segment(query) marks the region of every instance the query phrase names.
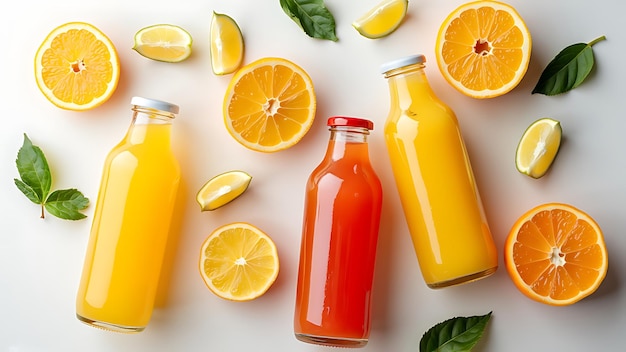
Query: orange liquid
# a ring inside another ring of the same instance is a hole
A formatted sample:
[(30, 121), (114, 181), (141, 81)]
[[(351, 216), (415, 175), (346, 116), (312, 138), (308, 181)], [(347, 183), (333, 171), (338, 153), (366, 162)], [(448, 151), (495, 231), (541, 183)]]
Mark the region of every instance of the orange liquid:
[(340, 142), (330, 141), (329, 151), (335, 150), (335, 155), (330, 155), (334, 162), (327, 158), (313, 172), (307, 183), (304, 218), (294, 324), (296, 336), (303, 341), (329, 345), (364, 345), (369, 335), (373, 278), (382, 199), (382, 191), (380, 182), (369, 163), (367, 144), (360, 143), (346, 143), (334, 149)]
[(384, 128), (389, 156), (407, 223), (409, 228), (424, 280), (432, 288), (443, 287), (473, 280), (492, 274), (497, 269), (497, 252), (486, 219), (470, 163), (455, 114), (444, 104), (435, 97), (422, 71), (389, 78), (393, 97), (391, 114)]
[(134, 332), (143, 330), (151, 317), (172, 216), (180, 175), (179, 167), (170, 150), (169, 138), (171, 125), (147, 125), (132, 126), (126, 140), (114, 148), (107, 157), (95, 212), (82, 276), (76, 302), (77, 315), (80, 320), (100, 327), (123, 332)]

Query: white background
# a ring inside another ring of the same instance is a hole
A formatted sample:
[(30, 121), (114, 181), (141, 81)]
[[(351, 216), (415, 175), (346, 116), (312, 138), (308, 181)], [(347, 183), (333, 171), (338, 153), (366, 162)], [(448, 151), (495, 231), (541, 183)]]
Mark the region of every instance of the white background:
[[(293, 336), (292, 323), (304, 188), (309, 173), (322, 158), (327, 142), (326, 117), (337, 114), (361, 116), (376, 122), (371, 140), (371, 157), (385, 190), (375, 284), (371, 341), (362, 351), (417, 352), (421, 335), (435, 323), (456, 316), (481, 315), (493, 310), (493, 317), (475, 351), (590, 351), (615, 350), (622, 345), (626, 318), (625, 293), (626, 247), (624, 205), (626, 185), (624, 82), (626, 78), (622, 5), (618, 0), (574, 1), (510, 0), (525, 20), (533, 37), (532, 60), (522, 84), (505, 96), (483, 101), (463, 96), (442, 80), (434, 59), (434, 43), (440, 23), (461, 1), (411, 0), (405, 23), (389, 37), (378, 40), (363, 39), (351, 26), (352, 21), (377, 4), (379, 0), (329, 0), (325, 2), (336, 18), (338, 43), (309, 38), (283, 13), (278, 0), (119, 1), (13, 1), (11, 8), (0, 11), (0, 94), (3, 124), (0, 134), (0, 351), (325, 351), (330, 349), (298, 342)], [(488, 217), (500, 254), (510, 226), (528, 209), (544, 202), (565, 202), (581, 208), (595, 218), (604, 231), (610, 258), (608, 275), (596, 293), (571, 307), (553, 307), (534, 302), (519, 293), (509, 278), (500, 255), (500, 267), (494, 276), (471, 284), (440, 290), (429, 290), (423, 282), (403, 218), (381, 133), (388, 109), (387, 84), (378, 71), (380, 63), (415, 53), (424, 53), (429, 61), (426, 71), (435, 92), (455, 110), (460, 120)], [(19, 177), (14, 162), (25, 132), (43, 150), (52, 169), (54, 189), (76, 187), (95, 203), (105, 153), (123, 137), (130, 120), (130, 98), (137, 95), (166, 100), (182, 106), (174, 127), (174, 142), (185, 179), (181, 197), (176, 245), (171, 248), (169, 284), (148, 328), (138, 335), (124, 335), (92, 329), (75, 319), (74, 304), (94, 206), (87, 208), (88, 219), (72, 223), (49, 216), (40, 220), (38, 207), (30, 202), (14, 187), (13, 178)], [(245, 63), (267, 56), (285, 57), (302, 66), (314, 80), (318, 105), (316, 121), (307, 136), (293, 148), (274, 154), (263, 154), (244, 149), (229, 136), (222, 123), (222, 98), (231, 76), (216, 77), (210, 69), (208, 37), (212, 11), (229, 14), (239, 23), (246, 41)], [(33, 59), (37, 48), (52, 28), (69, 21), (89, 21), (107, 34), (119, 50), (122, 72), (117, 91), (105, 105), (88, 112), (68, 112), (55, 107), (39, 92), (33, 76)], [(233, 221), (250, 221), (272, 236), (279, 249), (282, 270), (273, 287), (263, 297), (245, 304), (218, 299), (205, 286), (197, 270), (200, 244), (214, 228)], [(580, 88), (558, 97), (530, 94), (543, 68), (565, 45), (591, 41), (602, 34), (608, 39), (594, 46), (598, 67)], [(514, 165), (515, 146), (528, 124), (546, 115), (561, 121), (565, 136), (561, 151), (548, 174), (537, 181), (517, 172)], [(170, 64), (147, 60), (131, 50), (134, 33), (142, 27), (159, 23), (179, 24), (194, 36), (193, 54), (186, 62)], [(248, 192), (234, 202), (214, 212), (201, 213), (194, 197), (197, 191), (208, 178), (231, 169), (245, 170), (254, 177)]]

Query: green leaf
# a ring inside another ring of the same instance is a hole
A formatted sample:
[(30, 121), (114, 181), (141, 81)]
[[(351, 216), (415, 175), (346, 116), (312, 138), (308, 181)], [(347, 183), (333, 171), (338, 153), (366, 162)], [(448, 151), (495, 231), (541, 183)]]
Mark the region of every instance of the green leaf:
[(428, 330), (421, 338), (419, 352), (467, 352), (471, 350), (481, 337), (491, 316), (492, 312), (482, 316), (460, 317), (456, 317), (437, 324)]
[(592, 70), (595, 62), (592, 46), (598, 42), (607, 39), (604, 35), (587, 44), (583, 43), (579, 43), (571, 45), (562, 50), (545, 68), (531, 94), (539, 93), (550, 96), (561, 94), (571, 90), (582, 84)]
[(41, 149), (33, 144), (25, 133), (22, 147), (19, 149), (16, 161), (17, 168), (20, 175), (20, 179), (15, 178), (14, 182), (17, 188), (32, 202), (41, 206), (41, 218), (45, 217), (44, 209), (53, 215), (63, 219), (72, 220), (78, 220), (87, 217), (79, 211), (89, 206), (89, 201), (82, 193), (75, 189), (58, 190), (50, 193), (52, 177), (47, 161), (44, 154)]
[(21, 191), (32, 201), (37, 204), (42, 204), (48, 195), (51, 185), (51, 173), (46, 159), (44, 154), (39, 147), (33, 145), (31, 141), (25, 133), (22, 147), (19, 149), (16, 161), (17, 167), (21, 180), (28, 188), (22, 187), (16, 184)]
[(335, 33), (335, 21), (333, 15), (326, 7), (323, 0), (280, 0), (281, 7), (286, 14), (303, 29), (306, 34), (311, 37), (321, 39), (336, 41), (338, 40)]
[(89, 200), (79, 191), (75, 189), (56, 190), (50, 194), (45, 203), (45, 209), (53, 215), (60, 218), (68, 220), (79, 220), (87, 217), (79, 211), (84, 210), (89, 204)]
[(15, 184), (20, 191), (30, 200), (34, 203), (37, 204), (41, 204), (41, 200), (40, 202), (39, 196), (33, 189), (21, 180), (19, 179), (14, 179)]

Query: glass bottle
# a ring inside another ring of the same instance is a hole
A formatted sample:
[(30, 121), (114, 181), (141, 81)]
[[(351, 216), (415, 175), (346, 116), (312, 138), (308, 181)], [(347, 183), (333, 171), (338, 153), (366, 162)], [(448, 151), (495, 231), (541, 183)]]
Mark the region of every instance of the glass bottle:
[(430, 288), (440, 288), (476, 280), (493, 274), (497, 268), (497, 251), (486, 218), (457, 118), (452, 110), (436, 96), (429, 84), (424, 70), (425, 59), (424, 55), (413, 55), (381, 65), (381, 70), (388, 82), (390, 94), (390, 109), (384, 131), (389, 156), (401, 202), (424, 280)]
[(96, 327), (121, 332), (140, 332), (145, 328), (151, 317), (180, 179), (180, 168), (171, 149), (170, 137), (172, 122), (179, 110), (178, 106), (166, 102), (138, 97), (131, 99), (132, 111), (132, 121), (124, 139), (110, 151), (106, 159), (96, 206), (81, 279), (76, 301), (76, 315), (79, 320)]
[(309, 177), (306, 187), (304, 214), (295, 310), (294, 327), (296, 338), (305, 342), (338, 347), (360, 347), (366, 345), (369, 337), (373, 279), (382, 201), (382, 191), (381, 184), (370, 163), (367, 138), (374, 125), (371, 121), (352, 117), (335, 116), (328, 119), (330, 138), (325, 157)]

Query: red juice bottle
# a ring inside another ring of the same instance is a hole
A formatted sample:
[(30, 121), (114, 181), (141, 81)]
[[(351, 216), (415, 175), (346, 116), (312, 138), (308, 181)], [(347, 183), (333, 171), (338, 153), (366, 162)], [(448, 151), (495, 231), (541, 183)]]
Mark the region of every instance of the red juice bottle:
[(380, 181), (370, 163), (367, 138), (374, 125), (371, 121), (359, 118), (335, 116), (328, 119), (330, 130), (330, 139), (324, 159), (311, 174), (307, 181), (294, 322), (294, 330), (297, 339), (305, 342), (335, 347), (361, 347), (367, 345), (370, 329), (373, 280), (382, 201), (382, 189)]

